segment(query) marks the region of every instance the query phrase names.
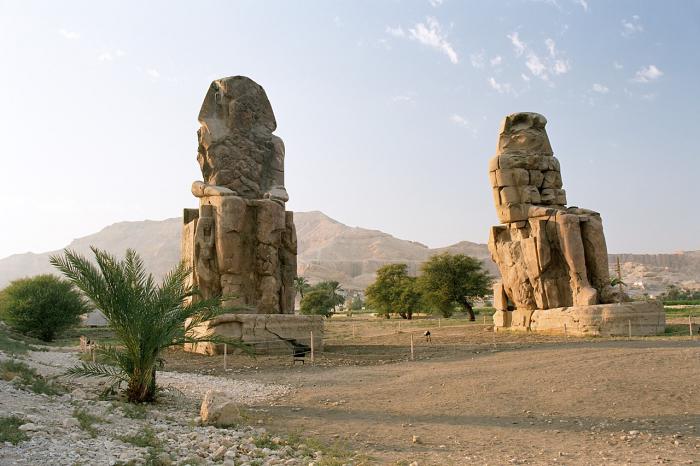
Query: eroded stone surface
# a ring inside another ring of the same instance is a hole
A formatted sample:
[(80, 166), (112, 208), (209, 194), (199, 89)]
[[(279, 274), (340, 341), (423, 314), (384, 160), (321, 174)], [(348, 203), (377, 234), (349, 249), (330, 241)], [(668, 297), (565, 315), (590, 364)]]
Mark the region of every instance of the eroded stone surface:
[(587, 306), (580, 306), (531, 311), (529, 329), (534, 331), (563, 334), (565, 328), (567, 334), (578, 336), (645, 336), (658, 334), (665, 329), (665, 314), (662, 304), (657, 302), (624, 302), (626, 303), (606, 304)]

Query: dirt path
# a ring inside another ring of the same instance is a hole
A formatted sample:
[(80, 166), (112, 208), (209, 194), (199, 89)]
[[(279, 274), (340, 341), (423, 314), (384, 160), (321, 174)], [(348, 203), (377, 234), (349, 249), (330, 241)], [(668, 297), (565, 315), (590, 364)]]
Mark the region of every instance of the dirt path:
[(548, 345), (411, 362), (349, 367), (311, 367), (263, 369), (250, 377), (297, 386), (297, 390), (276, 406), (266, 406), (266, 426), (282, 431), (301, 431), (366, 452), (376, 463), (463, 464), (653, 464), (658, 463), (681, 464), (700, 462), (700, 346), (697, 341), (659, 341), (634, 342), (614, 341), (565, 345)]

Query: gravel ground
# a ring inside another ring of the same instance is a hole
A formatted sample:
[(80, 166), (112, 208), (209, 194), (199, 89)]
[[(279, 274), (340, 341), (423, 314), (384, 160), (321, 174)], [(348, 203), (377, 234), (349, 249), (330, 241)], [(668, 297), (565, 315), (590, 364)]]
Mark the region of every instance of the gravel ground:
[[(206, 375), (158, 372), (158, 383), (167, 389), (156, 405), (145, 405), (145, 409), (135, 410), (121, 402), (97, 400), (100, 386), (93, 380), (60, 380), (72, 392), (56, 396), (39, 395), (21, 388), (12, 382), (0, 381), (0, 416), (17, 416), (25, 422), (20, 427), (30, 438), (16, 445), (6, 442), (0, 450), (0, 464), (35, 465), (91, 465), (146, 464), (306, 465), (320, 459), (323, 452), (312, 450), (303, 444), (268, 435), (263, 426), (245, 426), (223, 429), (199, 425), (197, 415), (202, 396), (209, 389), (226, 392), (230, 398), (243, 405), (272, 403), (289, 391), (289, 387), (277, 384), (246, 381)], [(60, 375), (79, 360), (75, 352), (49, 350), (29, 353), (22, 360), (46, 377)], [(81, 427), (78, 417), (80, 412), (93, 416), (92, 427)], [(0, 360), (8, 359), (7, 355), (0, 353)]]

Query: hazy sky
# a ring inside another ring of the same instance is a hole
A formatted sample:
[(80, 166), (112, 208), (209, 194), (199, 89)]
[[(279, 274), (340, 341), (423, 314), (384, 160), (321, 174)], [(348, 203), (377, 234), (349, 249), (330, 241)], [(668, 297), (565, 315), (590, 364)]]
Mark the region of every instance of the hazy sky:
[(196, 160), (196, 115), (211, 80), (242, 73), (265, 87), (279, 123), (276, 133), (286, 142), (286, 183), (292, 211), (319, 210), (346, 224), (378, 229), (437, 247), (463, 240), (486, 242), (489, 226), (497, 223), (487, 176), (487, 160), (493, 155), (500, 118), (517, 110), (544, 113), (555, 154), (560, 160), (569, 203), (602, 212), (610, 252), (667, 252), (700, 248), (698, 123), (700, 55), (700, 1), (547, 0), (475, 1), (440, 0), (406, 1), (112, 1), (0, 1), (0, 204), (2, 211), (0, 258), (17, 252), (53, 250), (116, 221), (178, 217), (183, 207), (197, 206), (189, 185), (201, 176)]

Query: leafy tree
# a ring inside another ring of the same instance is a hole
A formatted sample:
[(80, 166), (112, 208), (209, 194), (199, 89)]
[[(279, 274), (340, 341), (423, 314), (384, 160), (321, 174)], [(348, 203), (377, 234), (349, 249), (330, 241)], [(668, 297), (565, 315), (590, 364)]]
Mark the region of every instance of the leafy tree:
[(366, 289), (365, 294), (369, 306), (379, 314), (389, 318), (390, 314), (395, 313), (406, 319), (412, 319), (412, 314), (419, 307), (421, 295), (416, 285), (416, 279), (408, 275), (406, 264), (389, 264), (378, 269), (375, 282)]
[(44, 341), (51, 341), (61, 332), (78, 324), (80, 315), (90, 312), (87, 304), (78, 291), (74, 288), (72, 283), (55, 276), (46, 274), (12, 281), (0, 294), (0, 315), (7, 324), (18, 332), (36, 337)]
[(363, 309), (364, 303), (360, 295), (356, 295), (351, 299), (350, 306), (350, 310), (354, 311), (358, 311)]
[(337, 281), (324, 281), (312, 286), (305, 294), (301, 301), (301, 310), (302, 314), (313, 315), (322, 315), (329, 318), (335, 310), (336, 306), (342, 305), (346, 298), (341, 294), (342, 290)]
[(156, 368), (162, 365), (161, 352), (168, 347), (185, 343), (212, 342), (223, 342), (245, 348), (243, 344), (236, 340), (231, 341), (215, 336), (197, 336), (191, 331), (197, 326), (221, 313), (220, 298), (208, 299), (186, 299), (196, 296), (196, 292), (188, 283), (189, 270), (182, 263), (169, 273), (160, 284), (156, 284), (151, 274), (146, 274), (142, 260), (134, 250), (127, 250), (125, 260), (119, 260), (105, 251), (91, 247), (95, 257), (96, 265), (73, 251), (65, 250), (63, 256), (52, 256), (50, 262), (56, 267), (82, 291), (106, 317), (119, 342), (119, 346), (107, 346), (99, 348), (98, 352), (106, 364), (86, 362), (69, 370), (70, 375), (104, 377), (112, 380), (112, 390), (126, 382), (126, 395), (130, 402), (154, 401), (156, 393)]
[(305, 277), (301, 276), (294, 277), (294, 287), (296, 291), (300, 296), (303, 300), (304, 295), (310, 288), (308, 281)]
[(483, 297), (490, 293), (491, 277), (483, 270), (481, 262), (476, 259), (462, 254), (455, 254), (443, 253), (432, 257), (422, 265), (422, 273), (418, 280), (420, 289), (427, 304), (447, 318), (451, 315), (455, 307), (460, 307), (468, 312), (471, 322), (475, 320), (472, 302), (475, 298)]

